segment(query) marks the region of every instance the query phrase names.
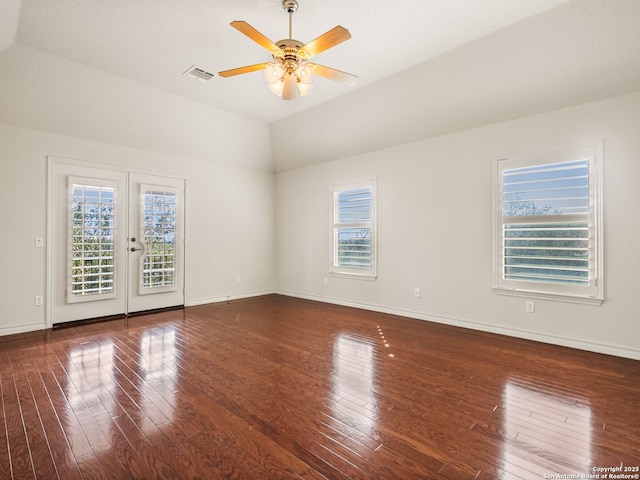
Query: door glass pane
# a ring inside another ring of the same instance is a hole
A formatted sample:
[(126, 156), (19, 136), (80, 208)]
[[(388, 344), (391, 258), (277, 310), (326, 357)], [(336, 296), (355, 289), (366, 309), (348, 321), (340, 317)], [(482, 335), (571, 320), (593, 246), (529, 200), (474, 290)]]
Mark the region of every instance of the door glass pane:
[(143, 261), (142, 284), (143, 289), (151, 289), (175, 286), (176, 236), (176, 194), (173, 192), (144, 190), (143, 195), (143, 224), (144, 242), (146, 249)]
[(70, 260), (71, 268), (70, 287), (68, 291), (68, 301), (77, 301), (92, 296), (101, 296), (114, 294), (114, 230), (115, 220), (114, 197), (114, 188), (109, 186), (75, 183), (71, 185), (70, 245), (71, 251)]

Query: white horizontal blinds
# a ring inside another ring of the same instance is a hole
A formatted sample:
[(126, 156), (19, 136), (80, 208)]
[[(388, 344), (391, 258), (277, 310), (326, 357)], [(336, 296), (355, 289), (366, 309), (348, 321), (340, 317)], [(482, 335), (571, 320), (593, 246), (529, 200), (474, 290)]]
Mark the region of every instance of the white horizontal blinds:
[(589, 163), (587, 158), (582, 160), (502, 170), (503, 198), (503, 216), (508, 217), (547, 215), (589, 214)]
[(506, 169), (502, 170), (503, 260), (502, 270), (504, 279), (508, 280), (588, 286), (591, 280), (593, 248), (591, 240), (590, 215), (589, 158), (571, 161)]
[(175, 275), (176, 269), (176, 193), (171, 191), (148, 190), (143, 186), (142, 219), (143, 243), (145, 247), (145, 252), (143, 260), (142, 289), (154, 289), (174, 286), (176, 281)]
[(364, 269), (371, 269), (373, 260), (372, 253), (373, 190), (370, 187), (342, 190), (334, 192), (334, 266)]
[(67, 301), (77, 301), (84, 297), (99, 297), (112, 296), (115, 291), (115, 236), (115, 185), (111, 182), (87, 179), (70, 179), (70, 221), (69, 232), (70, 254), (70, 283), (67, 293)]
[(589, 284), (589, 230), (587, 222), (573, 222), (564, 224), (555, 223), (549, 224), (517, 224), (505, 225), (504, 270), (505, 279), (585, 285)]

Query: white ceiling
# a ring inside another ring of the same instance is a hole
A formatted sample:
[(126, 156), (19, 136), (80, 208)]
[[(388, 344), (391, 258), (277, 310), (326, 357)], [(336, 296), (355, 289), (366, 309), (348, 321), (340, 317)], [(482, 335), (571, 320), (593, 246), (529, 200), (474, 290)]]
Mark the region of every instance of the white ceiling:
[[(213, 72), (270, 60), (269, 53), (230, 26), (232, 20), (245, 20), (273, 41), (288, 37), (288, 17), (278, 0), (24, 0), (0, 0), (0, 7), (21, 5), (15, 36), (16, 43), (224, 110), (267, 122), (280, 120), (366, 86), (494, 32), (563, 4), (565, 0), (299, 0), (300, 8), (293, 18), (293, 38), (308, 42), (338, 24), (350, 30), (352, 39), (317, 56), (314, 61), (360, 76), (358, 86), (349, 87), (321, 78), (316, 78), (314, 91), (307, 97), (287, 102), (281, 100), (269, 91), (261, 71), (226, 79), (217, 76), (207, 84), (181, 75), (192, 65)], [(1, 25), (6, 33), (12, 25)]]

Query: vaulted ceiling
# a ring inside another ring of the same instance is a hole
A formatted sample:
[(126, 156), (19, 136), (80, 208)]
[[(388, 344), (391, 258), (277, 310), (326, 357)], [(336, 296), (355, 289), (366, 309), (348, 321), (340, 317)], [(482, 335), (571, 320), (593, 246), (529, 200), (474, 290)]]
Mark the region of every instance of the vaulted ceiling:
[[(269, 53), (228, 25), (232, 20), (245, 20), (273, 41), (288, 37), (288, 16), (279, 0), (57, 0), (53, 1), (23, 0), (15, 39), (18, 43), (230, 111), (270, 122), (347, 93), (349, 88), (324, 79), (317, 79), (314, 92), (303, 101), (283, 102), (269, 92), (262, 72), (229, 79), (216, 78), (208, 84), (201, 84), (181, 75), (193, 64), (214, 73), (222, 70), (271, 60)], [(318, 56), (317, 62), (359, 75), (362, 87), (499, 29), (561, 4), (567, 0), (383, 0), (299, 0), (299, 10), (293, 16), (293, 37), (306, 43), (338, 24), (350, 30), (352, 39)]]
[[(338, 24), (348, 28), (353, 38), (316, 56), (316, 62), (358, 75), (359, 83), (352, 88), (316, 77), (313, 91), (306, 97), (286, 102), (271, 94), (261, 71), (227, 79), (218, 77), (217, 71), (271, 60), (268, 52), (228, 25), (233, 20), (245, 20), (273, 41), (288, 37), (288, 18), (279, 0), (1, 0), (0, 5), (0, 50), (14, 45), (68, 61), (227, 112), (269, 124), (276, 169), (285, 169), (439, 134), (637, 89), (640, 81), (640, 1), (631, 0), (299, 0), (299, 11), (293, 15), (293, 37), (306, 43)], [(192, 64), (216, 74), (211, 81), (204, 83), (182, 75)]]

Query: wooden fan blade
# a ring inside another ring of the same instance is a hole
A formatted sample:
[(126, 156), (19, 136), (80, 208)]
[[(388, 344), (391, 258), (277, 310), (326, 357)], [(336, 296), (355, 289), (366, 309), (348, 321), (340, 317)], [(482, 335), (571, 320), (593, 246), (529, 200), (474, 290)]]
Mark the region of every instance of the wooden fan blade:
[(230, 25), (257, 43), (270, 52), (275, 52), (281, 49), (265, 36), (245, 21), (232, 21)]
[(309, 58), (318, 54), (351, 38), (351, 35), (347, 29), (341, 26), (337, 26), (323, 34), (302, 47), (300, 48), (299, 53), (306, 58)]
[(218, 75), (221, 77), (226, 78), (242, 74), (249, 73), (260, 70), (264, 70), (269, 63), (259, 63), (261, 64), (256, 64), (237, 68), (218, 72)]
[(322, 77), (345, 84), (349, 86), (353, 86), (357, 83), (358, 77), (354, 75), (345, 72), (321, 65), (315, 64), (307, 64), (312, 66), (314, 74), (316, 74)]

